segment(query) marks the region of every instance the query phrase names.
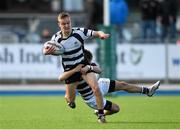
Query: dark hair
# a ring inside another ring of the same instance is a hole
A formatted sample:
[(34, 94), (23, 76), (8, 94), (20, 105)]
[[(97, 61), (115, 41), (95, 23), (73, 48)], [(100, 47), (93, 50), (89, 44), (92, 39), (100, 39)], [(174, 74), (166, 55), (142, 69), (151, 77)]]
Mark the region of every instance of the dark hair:
[(90, 63), (93, 57), (92, 53), (88, 50), (86, 49), (84, 49), (84, 57), (86, 62), (89, 63)]

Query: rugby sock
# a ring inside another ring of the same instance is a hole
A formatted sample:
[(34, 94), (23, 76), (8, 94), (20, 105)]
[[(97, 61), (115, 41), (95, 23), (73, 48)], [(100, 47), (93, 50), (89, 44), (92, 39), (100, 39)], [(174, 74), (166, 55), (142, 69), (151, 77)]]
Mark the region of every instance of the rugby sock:
[(68, 105), (70, 108), (74, 109), (76, 106), (75, 102), (69, 102)]
[(102, 109), (98, 109), (98, 122), (103, 123), (105, 123), (106, 122), (105, 117), (104, 110)]
[(149, 89), (147, 87), (143, 87), (142, 85), (142, 94), (148, 94), (149, 93)]
[(104, 110), (103, 109), (99, 109), (98, 112), (99, 115), (104, 115)]

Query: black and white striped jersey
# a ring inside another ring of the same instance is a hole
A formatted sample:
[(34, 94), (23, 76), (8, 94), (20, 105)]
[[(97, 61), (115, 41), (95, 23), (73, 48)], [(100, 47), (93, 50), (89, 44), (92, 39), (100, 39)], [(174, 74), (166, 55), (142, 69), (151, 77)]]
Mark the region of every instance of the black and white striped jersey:
[(56, 42), (64, 47), (65, 51), (61, 56), (62, 56), (62, 64), (64, 68), (65, 71), (71, 70), (72, 69), (78, 65), (78, 64), (83, 63), (84, 59), (84, 52), (83, 54), (84, 46), (84, 40), (88, 39), (88, 38), (92, 37), (93, 31), (94, 30), (91, 30), (83, 28), (73, 28), (71, 33), (69, 37), (65, 38), (62, 37), (62, 32), (60, 31), (53, 35), (53, 36), (51, 40)]
[[(78, 84), (76, 90), (77, 88), (78, 93), (80, 93), (80, 94), (84, 100), (88, 101), (90, 99), (94, 96), (92, 89), (86, 82), (86, 81), (82, 79)], [(96, 63), (92, 63), (89, 65), (93, 66), (97, 66), (97, 64)], [(95, 72), (91, 70), (92, 71), (89, 71), (86, 73), (91, 72)]]
[(93, 97), (94, 95), (92, 89), (85, 81), (86, 80), (82, 80), (82, 82), (81, 80), (77, 86), (77, 88), (76, 88), (78, 92), (82, 97), (83, 99), (87, 101)]

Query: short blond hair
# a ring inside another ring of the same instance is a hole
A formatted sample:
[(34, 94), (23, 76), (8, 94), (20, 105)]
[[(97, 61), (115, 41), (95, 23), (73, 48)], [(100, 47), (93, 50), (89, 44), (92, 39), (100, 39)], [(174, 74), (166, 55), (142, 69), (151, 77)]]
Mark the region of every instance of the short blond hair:
[(67, 12), (61, 12), (58, 16), (58, 21), (61, 19), (63, 19), (67, 17), (70, 17), (70, 14)]

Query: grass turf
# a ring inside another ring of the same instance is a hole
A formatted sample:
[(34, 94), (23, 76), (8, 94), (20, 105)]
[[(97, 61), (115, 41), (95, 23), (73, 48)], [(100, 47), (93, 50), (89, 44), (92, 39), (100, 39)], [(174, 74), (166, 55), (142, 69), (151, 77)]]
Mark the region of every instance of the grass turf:
[(79, 97), (76, 98), (76, 102), (77, 106), (76, 109), (72, 109), (68, 108), (63, 97), (61, 96), (25, 96), (2, 96), (0, 99), (0, 129), (4, 128), (9, 129), (44, 129), (42, 128), (51, 129), (91, 129), (89, 128), (98, 129), (124, 129), (122, 128), (131, 129), (176, 129), (180, 129), (180, 96), (156, 96), (151, 98), (144, 96), (125, 96), (112, 98), (108, 97), (108, 99), (120, 105), (121, 111), (119, 113), (106, 117), (108, 123), (102, 124), (97, 123), (97, 117), (93, 114), (93, 110), (84, 104), (81, 98)]

